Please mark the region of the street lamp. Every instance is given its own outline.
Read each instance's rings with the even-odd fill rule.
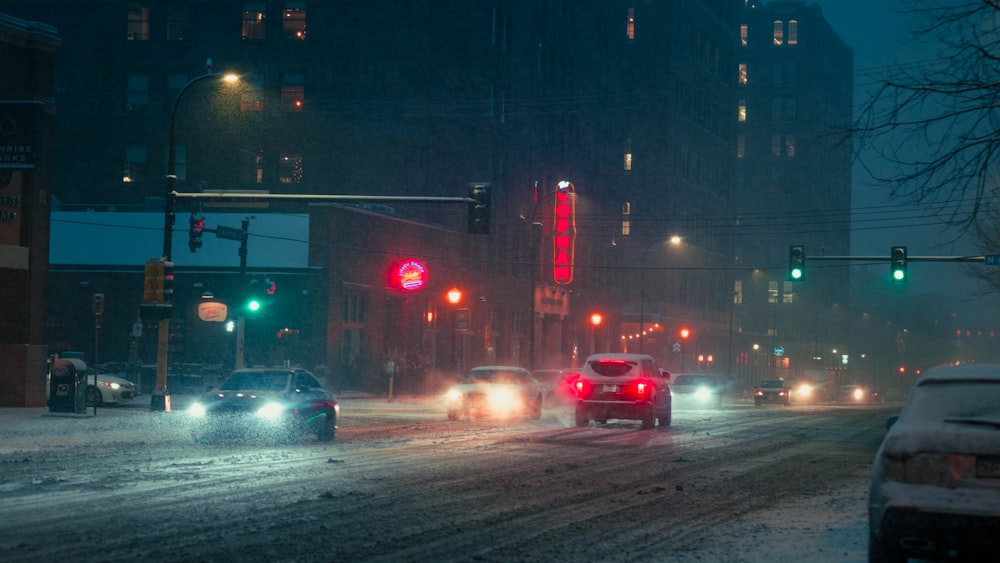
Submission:
[[[599,313],[593,313],[590,318],[592,326],[592,353],[597,353],[597,332],[599,327],[602,323],[604,317]]]
[[[171,258],[173,232],[176,171],[176,123],[178,110],[181,100],[190,87],[199,82],[212,79],[221,80],[228,83],[236,83],[240,78],[234,74],[215,73],[209,72],[192,79],[179,90],[172,106],[169,129],[168,144],[167,177],[164,214],[163,245],[163,259],[169,262]],[[156,386],[151,398],[151,411],[170,411],[170,398],[166,387],[167,375],[167,358],[169,339],[169,315],[163,315],[158,324]]]
[[[651,250],[655,247],[659,246],[663,241],[657,240],[649,244],[645,249],[642,255],[643,264],[640,270],[640,312],[639,335],[639,353],[643,353],[643,344],[645,332],[645,312],[644,308],[645,292],[645,275],[646,267],[645,262]],[[682,242],[682,238],[675,234],[665,240],[671,246],[679,246]]]

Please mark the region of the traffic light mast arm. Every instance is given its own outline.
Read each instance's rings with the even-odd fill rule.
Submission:
[[[905,261],[910,262],[920,261],[923,262],[985,262],[985,256],[916,256],[908,255]],[[822,256],[807,256],[806,259],[810,261],[826,260],[829,261],[861,261],[882,262],[891,260],[892,256]]]

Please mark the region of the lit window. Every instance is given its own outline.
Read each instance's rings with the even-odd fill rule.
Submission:
[[[772,156],[777,157],[781,157],[781,139],[780,135],[775,134],[771,136],[771,152]]]
[[[128,74],[127,79],[126,108],[128,110],[136,109],[133,106],[148,104],[148,76],[144,74]]]
[[[748,26],[744,24],[740,26],[740,36],[741,46],[746,47],[748,44]]]
[[[172,1],[167,4],[166,13],[166,39],[169,41],[177,41],[189,39],[190,27],[190,3],[187,1]]]
[[[794,297],[793,284],[789,281],[784,281],[783,284],[783,289],[782,302],[786,304],[790,304],[794,302]]]
[[[264,2],[260,1],[247,1],[243,4],[242,27],[242,38],[245,40],[257,40],[264,39],[265,35],[264,16]]]
[[[768,303],[778,303],[778,282],[773,280],[769,280],[768,285]]]
[[[306,38],[306,10],[305,1],[286,0],[284,4],[283,17],[282,22],[283,34],[286,39],[303,40]]]
[[[796,149],[795,144],[795,136],[790,134],[786,136],[785,145],[785,150],[786,156],[790,157],[794,157]]]
[[[625,171],[632,171],[632,143],[631,138],[627,138],[625,144],[624,157],[624,161],[623,165]]]
[[[630,202],[624,202],[622,209],[622,227],[621,234],[624,236],[630,236]]]
[[[129,2],[127,6],[127,40],[132,41],[149,41],[149,7],[147,2]]]
[[[745,100],[740,100],[738,108],[738,122],[745,122],[747,119],[747,109]]]
[[[797,32],[797,20],[789,20],[788,25],[788,45],[795,45],[798,43]]]
[[[286,184],[297,184],[302,182],[302,158],[300,154],[282,154],[279,158],[279,183]]]
[[[775,20],[773,23],[773,45],[782,45],[784,41],[783,24],[782,20]]]
[[[263,151],[259,149],[254,150],[246,149],[240,149],[240,182],[244,185],[258,185],[263,183]]]
[[[283,82],[281,88],[281,109],[288,111],[299,111],[303,108],[304,98],[304,75],[300,73],[285,73],[283,76]]]
[[[747,85],[748,81],[748,77],[747,64],[745,63],[739,63],[739,85]]]
[[[733,304],[741,304],[744,302],[743,289],[743,285],[742,280],[734,280],[733,295]]]
[[[745,135],[741,133],[737,138],[737,158],[741,159],[745,157]]]
[[[630,41],[635,39],[635,8],[628,8],[627,17],[627,30],[626,28],[627,37]]]

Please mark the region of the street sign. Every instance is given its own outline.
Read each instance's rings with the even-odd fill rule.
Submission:
[[[985,265],[990,266],[1000,266],[1000,255],[985,255],[984,260]]]
[[[217,238],[232,240],[242,240],[243,234],[243,230],[219,225],[215,230]]]
[[[678,354],[682,352],[681,344],[678,342],[674,342],[672,348],[672,350],[674,354]]]
[[[784,353],[784,348],[780,346],[776,346],[773,351],[774,355],[778,357],[782,356]]]

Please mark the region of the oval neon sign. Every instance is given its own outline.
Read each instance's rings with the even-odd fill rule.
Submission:
[[[401,289],[411,291],[415,291],[423,288],[427,282],[427,269],[425,265],[418,260],[407,260],[400,264],[396,269],[396,282]]]

